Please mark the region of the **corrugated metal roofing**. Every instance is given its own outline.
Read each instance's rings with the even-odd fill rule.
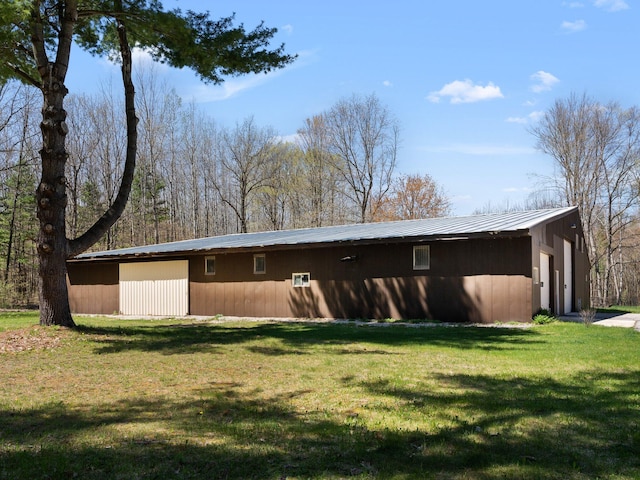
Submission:
[[[336,226],[227,235],[106,251],[82,254],[76,259],[109,258],[131,256],[145,256],[206,251],[263,247],[307,245],[347,242],[358,242],[391,239],[414,238],[428,239],[461,236],[477,234],[490,234],[516,232],[525,232],[534,226],[577,210],[576,206],[550,209],[457,217],[430,218],[426,219]]]

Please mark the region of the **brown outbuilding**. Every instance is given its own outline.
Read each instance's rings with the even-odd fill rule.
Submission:
[[[578,208],[568,207],[519,212],[338,226],[229,235],[84,254],[68,261],[69,298],[73,312],[92,314],[233,316],[374,319],[431,319],[455,322],[490,322],[527,321],[541,308],[559,315],[589,307],[589,264]]]

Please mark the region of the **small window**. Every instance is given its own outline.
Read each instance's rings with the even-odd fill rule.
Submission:
[[[310,273],[293,273],[292,276],[292,283],[293,287],[309,287],[310,285]]]
[[[413,246],[413,270],[428,270],[430,267],[430,249],[429,245],[422,245],[418,246]]]
[[[262,274],[266,273],[266,262],[265,255],[263,254],[257,254],[253,256],[254,260],[254,274]]]
[[[205,257],[205,274],[208,275],[214,275],[215,273],[215,257],[213,256],[207,256],[209,257]]]

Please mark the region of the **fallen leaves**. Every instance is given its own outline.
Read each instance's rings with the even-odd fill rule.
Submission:
[[[66,333],[64,330],[47,327],[34,326],[27,328],[0,332],[0,354],[11,353],[17,353],[32,350],[41,350],[52,349],[60,346],[62,340]]]

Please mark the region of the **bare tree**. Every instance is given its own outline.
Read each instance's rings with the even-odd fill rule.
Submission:
[[[299,181],[298,187],[301,194],[300,196],[308,205],[299,209],[299,217],[309,217],[304,226],[318,227],[335,223],[335,200],[343,194],[339,184],[338,172],[330,151],[329,136],[328,128],[323,115],[317,115],[305,120],[304,126],[298,130],[298,142],[303,154],[296,177]]]
[[[126,157],[126,132],[118,126],[125,122],[123,113],[125,109],[121,96],[114,92],[114,86],[110,81],[100,85],[99,92],[91,103],[92,107],[89,112],[90,121],[93,129],[100,133],[98,142],[90,168],[91,174],[99,186],[105,205],[111,205],[117,197],[119,184],[123,174],[123,161]],[[115,248],[118,243],[119,234],[122,229],[123,220],[115,223],[108,229],[104,237],[95,246],[100,249],[108,249]]]
[[[363,222],[370,221],[375,215],[383,198],[390,187],[395,166],[399,139],[399,126],[397,121],[373,93],[366,97],[355,95],[347,99],[342,99],[324,115],[325,121],[328,131],[330,151],[334,156],[335,166],[349,187],[347,193],[358,209],[358,221]]]
[[[270,179],[266,185],[258,191],[258,199],[260,220],[257,227],[272,230],[281,230],[288,227],[293,223],[291,219],[293,211],[292,207],[295,196],[295,191],[297,171],[296,164],[299,157],[299,149],[292,143],[281,142],[273,145],[269,161]]]
[[[222,201],[232,209],[237,218],[240,232],[244,233],[248,231],[250,204],[260,190],[270,185],[274,174],[274,147],[278,142],[276,133],[270,128],[261,128],[256,125],[254,120],[251,116],[232,130],[225,130],[220,137],[218,158],[220,163],[220,176],[214,182],[214,186]]]
[[[33,247],[36,234],[36,228],[33,222],[35,211],[33,203],[33,194],[36,185],[37,143],[38,134],[36,123],[38,113],[37,102],[33,91],[14,83],[0,87],[0,251],[3,257],[3,281],[0,285],[0,305],[12,306],[31,302],[37,287],[36,274],[36,254]]]
[[[70,198],[70,204],[67,209],[67,223],[68,231],[72,237],[76,237],[80,230],[89,227],[90,223],[81,225],[80,220],[82,205],[82,191],[93,176],[89,170],[89,165],[95,156],[100,137],[100,133],[96,126],[91,120],[91,112],[96,110],[98,106],[94,98],[83,95],[81,96],[70,96],[67,101],[67,108],[71,114],[68,121],[69,127],[79,134],[71,137],[67,141],[68,158],[66,168],[67,188]],[[97,212],[93,212],[92,218],[96,217]]]
[[[75,326],[69,306],[66,275],[66,261],[97,243],[124,212],[132,185],[136,157],[137,131],[133,83],[131,78],[132,66],[131,44],[144,49],[155,59],[179,68],[190,67],[205,81],[221,84],[224,76],[251,72],[258,73],[285,66],[295,58],[283,54],[283,46],[272,51],[267,47],[276,30],[267,28],[262,24],[250,32],[245,32],[243,25],[234,28],[232,16],[213,22],[208,15],[188,11],[183,15],[180,9],[164,11],[161,3],[156,1],[81,2],[77,0],[28,0],[17,2],[3,2],[0,11],[0,36],[5,47],[0,58],[0,84],[13,77],[36,88],[42,93],[42,118],[41,179],[36,192],[36,206],[39,229],[37,241],[40,284],[39,294],[40,324],[47,325]],[[87,231],[73,239],[66,238],[66,138],[69,131],[64,101],[68,91],[65,84],[73,42],[93,54],[110,55],[120,59],[126,106],[127,152],[122,178],[116,199]]]
[[[640,145],[640,124],[637,108],[625,109],[615,102],[603,104],[585,95],[579,96],[573,94],[568,99],[558,100],[531,131],[537,141],[537,147],[554,159],[556,171],[553,185],[565,205],[576,205],[580,209],[592,270],[592,301],[598,305],[620,300],[622,272],[621,248],[633,209],[637,207],[637,192],[634,188],[634,174],[638,169],[637,161]],[[617,292],[614,299],[612,293],[614,287]]]

